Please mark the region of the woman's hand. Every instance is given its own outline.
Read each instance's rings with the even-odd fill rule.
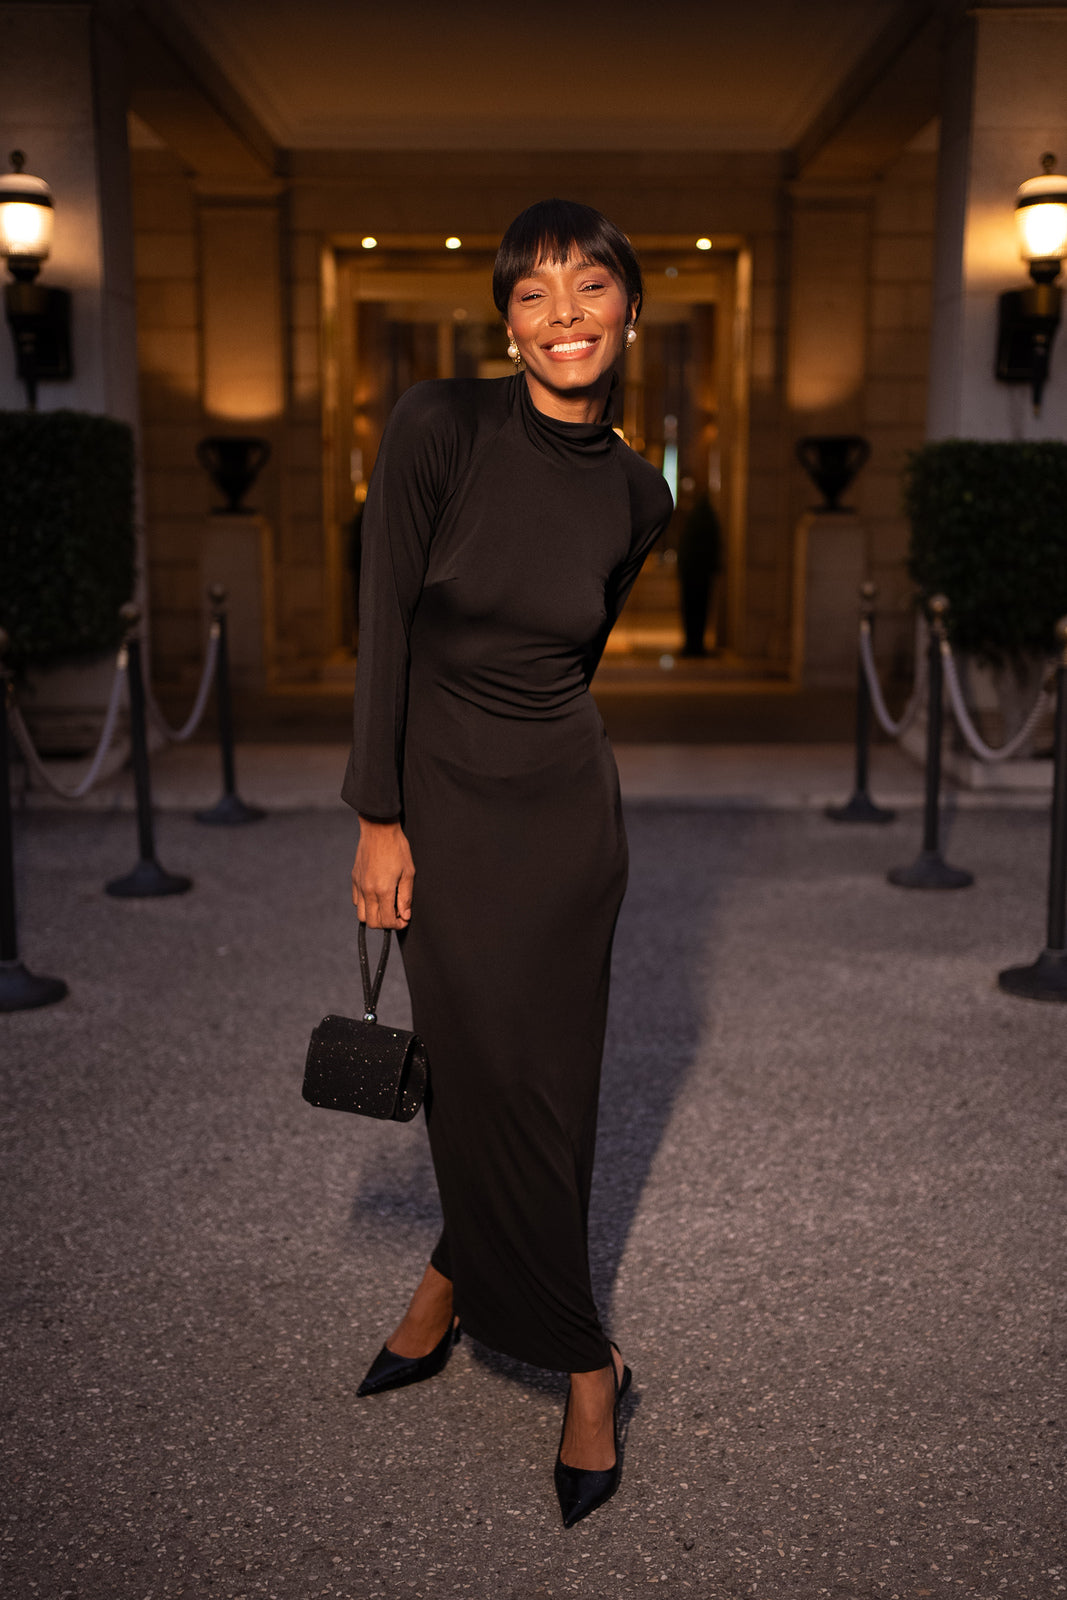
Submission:
[[[359,842],[352,871],[352,897],[360,919],[372,928],[403,929],[410,921],[415,870],[408,841],[398,821],[380,822],[361,816]]]

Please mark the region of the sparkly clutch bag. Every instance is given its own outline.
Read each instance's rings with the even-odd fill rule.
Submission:
[[[376,976],[371,982],[364,923],[359,924],[359,955],[364,998],[364,1014],[361,1020],[327,1014],[312,1032],[305,1064],[302,1097],[314,1106],[357,1113],[381,1119],[405,1122],[413,1119],[422,1104],[427,1087],[428,1063],[422,1040],[413,1032],[385,1027],[377,1022],[376,1010],[390,948],[390,930],[385,930]]]

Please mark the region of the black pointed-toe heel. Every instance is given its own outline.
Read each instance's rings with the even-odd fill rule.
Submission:
[[[624,1365],[621,1380],[612,1361],[612,1372],[615,1388],[613,1415],[613,1432],[615,1448],[615,1462],[611,1469],[589,1470],[572,1467],[563,1463],[561,1453],[570,1395],[567,1400],[554,1472],[555,1486],[565,1528],[569,1528],[601,1506],[615,1494],[621,1480],[621,1467],[618,1442],[618,1419],[620,1402],[631,1385],[632,1371]]]
[[[443,1370],[460,1335],[459,1321],[455,1320],[436,1347],[424,1357],[407,1358],[394,1353],[385,1344],[372,1364],[357,1391],[357,1396],[366,1396],[404,1387],[434,1377]]]

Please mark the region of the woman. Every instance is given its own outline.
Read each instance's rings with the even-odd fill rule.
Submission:
[[[409,1307],[360,1387],[371,1394],[439,1373],[463,1325],[485,1345],[528,1363],[570,1373],[571,1383],[554,1478],[568,1527],[608,1498],[618,1486],[617,1405],[631,1375],[601,1329],[588,1278],[587,1219],[612,940],[628,862],[614,759],[588,687],[612,624],[673,507],[663,478],[614,434],[609,411],[616,362],[635,337],[643,284],[630,241],[604,217],[587,207],[554,199],[529,208],[506,230],[492,281],[518,373],[507,380],[421,382],[399,400],[385,433],[362,519],[363,561],[354,747],[342,794],[362,819],[352,881],[358,915],[371,926],[399,929],[416,1029],[426,1042],[433,1077],[426,1115],[445,1228]]]

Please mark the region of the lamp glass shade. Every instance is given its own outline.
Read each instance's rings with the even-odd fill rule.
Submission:
[[[1028,261],[1063,259],[1067,254],[1067,175],[1048,173],[1023,183],[1017,192],[1015,216],[1021,256]]]
[[[51,250],[54,212],[51,192],[48,185],[41,180],[24,173],[14,173],[0,176],[0,255],[10,258],[31,258],[41,261],[47,258]]]

